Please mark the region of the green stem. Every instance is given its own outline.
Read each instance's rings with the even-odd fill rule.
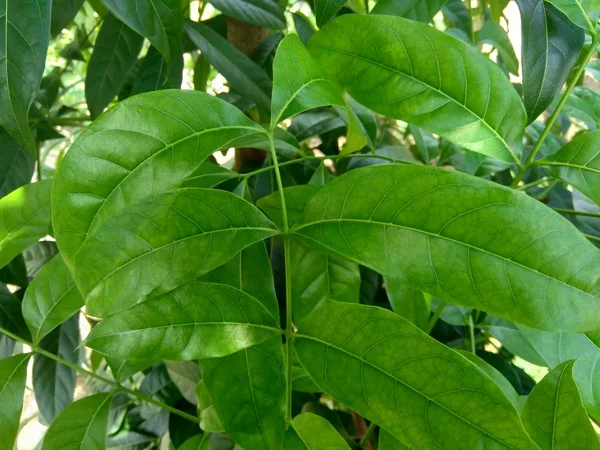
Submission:
[[[429,321],[425,330],[424,331],[428,334],[430,334],[442,313],[446,306],[446,303],[442,302],[441,301],[435,312]]]
[[[469,326],[470,337],[470,341],[471,353],[476,354],[475,332],[474,323],[472,315],[470,314],[468,318]]]
[[[470,22],[471,26],[471,34],[470,38],[472,43],[475,43],[475,33],[474,29],[473,12],[471,2],[471,0],[467,0],[466,3],[469,15]]]
[[[557,179],[556,179],[549,183],[549,184],[541,193],[534,197],[540,201],[546,198],[554,187],[561,181]]]
[[[108,379],[68,361],[43,349],[30,342],[25,340],[5,329],[0,327],[0,332],[12,339],[30,347],[33,352],[40,354],[74,370],[79,373],[99,381],[108,385],[119,391],[124,392],[139,399],[155,405],[169,412],[191,421],[195,423],[199,423],[199,419],[195,416],[186,413],[154,399],[139,392],[128,388],[112,380]]]
[[[282,180],[281,178],[280,167],[275,149],[274,143],[273,132],[268,133],[269,146],[270,152],[277,183],[280,199],[282,212],[283,230],[285,234],[289,229],[288,219]]]
[[[600,218],[600,213],[596,213],[590,212],[572,210],[568,209],[558,208],[553,208],[556,212],[567,215],[577,215],[591,217]]]
[[[360,440],[359,445],[362,449],[368,443],[372,436],[377,426],[374,422],[371,422],[369,426],[361,440]]]
[[[591,241],[598,242],[600,242],[600,237],[592,236],[594,235],[586,234],[584,232],[584,236]]]
[[[542,178],[524,185],[520,186],[516,188],[517,190],[524,191],[532,187],[534,187],[538,186],[543,183],[550,179],[548,178]]]

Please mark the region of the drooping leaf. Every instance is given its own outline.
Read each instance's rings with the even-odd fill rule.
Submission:
[[[85,342],[87,346],[105,355],[134,361],[187,360],[210,358],[225,356],[261,342],[281,332],[275,319],[258,300],[230,286],[210,283],[190,283],[163,295],[151,299],[108,317],[95,326]]]
[[[335,429],[327,420],[315,414],[306,412],[299,415],[294,418],[284,437],[283,446],[286,450],[317,450],[321,449],[336,450],[350,450],[350,448],[339,433]]]
[[[489,44],[495,48],[510,73],[518,76],[519,70],[519,62],[515,53],[514,49],[506,31],[497,23],[493,21],[486,21],[483,25],[478,34],[478,42],[482,44]]]
[[[271,127],[273,128],[282,121],[306,110],[322,106],[335,105],[345,107],[346,105],[341,88],[325,76],[322,68],[312,57],[300,40],[297,34],[289,34],[280,44],[276,53],[273,67],[274,75],[271,120]]]
[[[585,134],[581,134],[571,141],[556,153],[547,157],[540,161],[542,165],[549,166],[548,171],[554,176],[562,179],[571,184],[598,205],[600,205],[600,159],[598,151],[598,146],[600,143],[600,131],[594,131]]]
[[[257,104],[266,108],[269,108],[272,82],[264,70],[236,48],[214,30],[204,24],[186,21],[185,30],[192,41],[202,52],[204,56],[227,80],[232,88],[248,97]]]
[[[37,149],[28,122],[29,110],[37,94],[44,70],[50,34],[51,0],[28,0],[26,1],[5,1],[0,6],[1,27],[0,36],[0,125],[22,146],[36,155]]]
[[[600,449],[600,442],[583,407],[579,393],[572,374],[574,361],[567,361],[554,369],[540,382],[535,386],[528,397],[522,414],[524,426],[541,450],[555,450],[579,448],[584,449]]]
[[[23,301],[23,315],[32,334],[34,343],[37,343],[52,330],[64,322],[83,306],[84,302],[60,254],[45,265],[27,289]]]
[[[387,430],[397,438],[415,448],[434,448],[442,441],[447,449],[473,448],[486,441],[491,448],[536,449],[523,429],[516,411],[502,391],[492,380],[469,361],[428,336],[406,320],[391,312],[377,307],[339,303],[332,303],[315,311],[303,329],[296,334],[295,349],[299,360],[315,382],[336,399]]]
[[[75,17],[82,6],[85,0],[52,0],[52,5],[50,31],[52,36],[57,36],[62,30],[68,26]]]
[[[597,0],[546,0],[567,16],[571,22],[584,29],[592,33],[595,33],[597,26],[598,19],[600,15],[600,2]]]
[[[45,424],[50,424],[59,413],[73,401],[76,381],[76,371],[42,354],[35,354],[33,360],[33,386],[36,400],[41,417]],[[79,316],[75,315],[45,337],[39,344],[41,348],[72,363],[77,364],[79,357],[78,347],[80,342],[79,323]]]
[[[106,438],[109,412],[112,397],[112,393],[102,393],[85,397],[71,404],[62,411],[50,426],[45,435],[42,446],[42,450],[64,450],[70,448],[76,448],[90,450],[104,450]]]
[[[315,7],[315,11],[316,23],[319,28],[323,27],[326,23],[330,21],[344,5],[347,2],[344,0],[316,0],[314,3]]]
[[[371,14],[393,15],[420,22],[429,23],[433,18],[442,8],[448,0],[417,0],[413,1],[397,0],[379,0],[373,9]]]
[[[519,192],[467,175],[424,166],[378,166],[352,171],[331,181],[314,196],[292,230],[309,245],[318,250],[339,254],[447,302],[475,308],[534,327],[554,331],[588,331],[598,328],[600,308],[596,284],[600,254],[569,222],[539,202]]]
[[[235,18],[243,22],[249,23],[271,29],[282,29],[286,28],[286,21],[284,16],[284,12],[280,5],[275,0],[209,0],[214,7],[230,17]]]
[[[0,198],[1,198],[18,188],[30,182],[32,178],[35,166],[36,160],[32,153],[29,152],[22,147],[7,133],[3,130],[0,130]]]
[[[17,297],[11,293],[4,283],[0,283],[0,327],[5,329],[28,341],[32,338],[26,325],[21,312],[21,303]]]
[[[143,37],[113,15],[109,13],[104,19],[91,56],[86,73],[85,86],[86,99],[92,118],[97,117],[114,98],[118,94],[126,80],[135,62],[143,44]]]
[[[0,199],[0,268],[6,265],[20,253],[34,243],[51,232],[50,215],[50,193],[52,185],[52,180],[45,180],[20,187],[4,197]]]
[[[23,400],[27,374],[27,365],[30,355],[28,354],[20,354],[8,358],[0,359],[0,412],[0,447],[8,449],[13,449],[19,429],[19,423],[23,405]]]
[[[166,361],[165,363],[169,376],[173,382],[187,401],[195,405],[197,401],[195,394],[196,385],[200,381],[201,377],[200,368],[197,363],[189,361],[184,361],[180,362],[176,361]]]
[[[517,0],[521,13],[522,45],[521,59],[522,63],[523,95],[529,123],[533,122],[552,102],[554,98],[560,91],[576,61],[584,43],[584,34],[582,30],[570,23],[566,17],[554,7],[543,0]]]
[[[309,46],[313,55],[331,70],[333,75],[355,100],[378,113],[420,126],[468,149],[509,162],[518,162],[522,137],[525,126],[525,111],[517,93],[497,65],[468,45],[429,26],[398,17],[345,15],[315,34]]]

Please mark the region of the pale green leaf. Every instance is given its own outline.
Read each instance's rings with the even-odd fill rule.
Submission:
[[[19,422],[22,410],[27,373],[27,365],[30,355],[28,354],[21,354],[0,360],[0,447],[6,449],[13,449],[19,429]]]
[[[443,443],[446,450],[474,448],[484,442],[488,448],[504,448],[532,450],[536,448],[523,429],[517,412],[499,387],[473,364],[452,350],[431,338],[406,320],[391,312],[377,307],[339,303],[330,304],[313,312],[311,319],[295,336],[295,351],[302,365],[317,384],[336,399],[362,416],[386,429],[397,438],[415,448],[435,448]]]
[[[211,4],[229,17],[232,17],[244,22],[267,28],[276,29],[282,29],[286,28],[286,22],[284,12],[279,3],[273,0],[210,0]]]
[[[332,450],[350,450],[350,448],[339,433],[335,429],[327,420],[317,415],[306,412],[299,415],[294,418],[284,437],[283,448],[287,450],[319,450],[323,449]]]
[[[537,328],[555,331],[589,331],[597,328],[600,320],[600,299],[596,298],[600,253],[571,223],[531,197],[496,184],[464,174],[423,166],[378,166],[351,171],[331,181],[314,196],[292,230],[315,249],[341,255],[447,302],[478,309]]]
[[[571,22],[591,33],[595,33],[597,26],[598,19],[600,15],[600,0],[546,0],[565,14]]]
[[[373,9],[371,14],[378,14],[399,16],[412,20],[427,23],[431,21],[437,12],[441,10],[448,0],[413,0],[409,1],[403,0],[379,0]]]
[[[329,69],[334,77],[355,100],[378,113],[417,125],[471,150],[509,162],[518,161],[525,124],[525,111],[517,93],[501,70],[491,61],[470,46],[427,25],[397,17],[346,15],[337,19],[317,33],[311,40],[309,47],[313,56]]]
[[[561,113],[584,122],[587,127],[594,130],[600,125],[600,95],[591,89],[583,87],[575,87],[564,106]]]

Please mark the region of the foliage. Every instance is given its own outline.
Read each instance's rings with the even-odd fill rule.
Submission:
[[[36,399],[38,420],[46,429],[37,448],[54,449],[367,449],[599,449],[600,443],[592,423],[600,420],[600,139],[597,82],[600,78],[599,1],[519,0],[416,0],[277,2],[269,0],[135,0],[26,0],[0,5],[5,32],[0,34],[0,429],[0,448],[12,449],[30,418],[21,417],[26,401]],[[522,54],[515,53],[513,13],[520,13]],[[548,375],[534,375],[536,365]]]

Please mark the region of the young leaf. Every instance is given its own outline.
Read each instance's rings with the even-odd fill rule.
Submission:
[[[379,0],[373,9],[371,14],[380,14],[397,16],[416,21],[427,23],[431,22],[433,18],[442,8],[448,0],[418,0],[407,2],[403,0]]]
[[[76,448],[90,450],[104,450],[108,423],[108,416],[112,397],[112,393],[103,393],[89,396],[72,403],[59,414],[46,432],[41,449],[46,450],[62,450],[70,448]]]
[[[494,47],[497,51],[509,72],[517,76],[519,72],[519,62],[515,53],[514,49],[506,31],[497,22],[487,20],[483,25],[478,34],[478,42],[481,44],[488,44]]]
[[[574,361],[567,361],[554,369],[540,382],[535,386],[528,397],[522,415],[525,428],[541,450],[564,450],[576,448],[587,449],[600,449],[600,442],[582,405],[580,396],[572,375]]]
[[[24,393],[27,373],[27,365],[30,355],[28,354],[21,354],[0,360],[0,402],[2,414],[0,414],[0,447],[4,449],[13,449],[19,429],[19,423],[22,410]]]
[[[214,7],[230,17],[232,17],[244,22],[271,29],[282,29],[286,28],[286,22],[283,10],[279,4],[272,0],[209,0]]]
[[[297,35],[289,34],[280,44],[276,53],[273,68],[274,75],[271,120],[271,127],[273,128],[285,119],[312,108],[334,105],[346,107],[342,89],[329,79],[325,77],[321,66],[314,60]]]
[[[268,108],[270,104],[270,97],[272,86],[272,82],[264,70],[232,45],[218,33],[211,28],[201,23],[192,22],[188,20],[185,24],[185,29],[190,39],[201,51],[204,56],[228,81],[232,88],[248,97],[258,105]]]
[[[0,124],[19,144],[34,154],[38,151],[28,123],[29,110],[37,94],[44,69],[50,34],[51,0],[32,0],[24,2],[6,1],[0,4],[0,13],[2,28],[0,35]]]
[[[294,418],[284,437],[283,448],[287,450],[317,450],[321,449],[336,450],[350,450],[350,448],[339,433],[335,429],[326,419],[312,413],[304,412]]]
[[[498,66],[470,46],[427,25],[397,17],[345,15],[321,30],[312,38],[309,47],[314,56],[331,70],[332,74],[349,94],[360,103],[378,113],[417,125],[471,150],[509,162],[518,161],[525,124],[525,111],[517,93]]]
[[[589,331],[597,328],[600,318],[600,299],[596,298],[600,253],[570,223],[536,200],[513,190],[467,175],[424,166],[380,166],[355,170],[338,177],[322,188],[311,200],[292,230],[309,245],[318,250],[341,255],[447,302],[475,308],[534,327],[554,331]]]
[[[598,150],[600,143],[600,131],[595,131],[581,134],[575,138],[556,153],[547,157],[540,161],[542,165],[549,166],[548,171],[554,176],[562,179],[576,188],[598,205],[600,205],[600,160]]]
[[[27,289],[23,301],[23,315],[28,326],[32,333],[34,342],[37,343],[52,330],[64,322],[83,306],[84,302],[60,254],[46,264]]]
[[[4,267],[16,256],[38,240],[51,232],[50,213],[50,195],[52,180],[46,180],[29,184],[15,190],[6,196],[0,199],[0,268]]]
[[[543,0],[517,0],[521,15],[522,40],[523,96],[529,123],[533,122],[552,102],[554,98],[560,91],[576,61],[584,43],[584,34],[582,30],[572,25],[564,15],[554,7]]]
[[[317,0],[314,2],[315,10],[315,14],[317,26],[320,28],[322,27],[334,17],[339,10],[343,7],[346,2],[345,0]]]
[[[596,26],[600,13],[600,2],[597,0],[548,0],[548,2],[554,5],[559,10],[567,16],[571,22],[591,33],[596,33]]]
[[[41,418],[46,424],[50,424],[63,409],[73,401],[76,382],[76,371],[41,354],[35,354],[33,358],[33,386],[36,400]],[[74,364],[78,364],[79,354],[78,347],[80,343],[79,324],[79,315],[75,315],[43,339],[40,343],[41,348]]]
[[[61,33],[62,30],[68,26],[75,17],[83,4],[85,0],[52,0],[52,6],[50,32],[53,37]]]
[[[132,68],[142,47],[143,38],[113,15],[109,13],[104,19],[91,56],[86,73],[85,86],[85,96],[92,118],[96,118],[120,91]]]
[[[5,131],[0,129],[0,198],[1,198],[18,188],[30,182],[32,178],[36,161],[34,155],[23,148]]]
[[[452,350],[434,340],[406,320],[389,311],[376,307],[343,303],[331,303],[314,312],[303,328],[295,336],[295,349],[299,360],[313,380],[326,392],[364,417],[383,427],[400,440],[415,448],[435,448],[441,441],[449,448],[474,448],[482,442],[489,443],[490,447],[534,450],[536,448],[523,429],[516,411],[499,387],[473,364]]]
[[[210,358],[225,356],[261,342],[281,332],[275,319],[258,300],[230,286],[210,283],[190,283],[163,295],[153,298],[107,318],[94,327],[86,341],[87,346],[105,355],[134,361],[187,360]]]
[[[31,335],[26,325],[21,312],[21,303],[18,298],[9,291],[5,284],[0,283],[0,327],[1,327],[15,334],[23,339],[27,340],[31,340]]]

